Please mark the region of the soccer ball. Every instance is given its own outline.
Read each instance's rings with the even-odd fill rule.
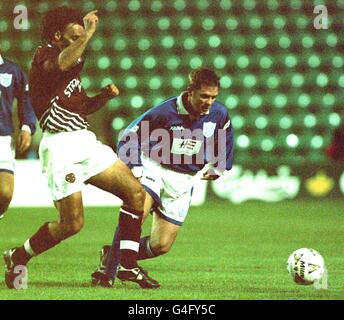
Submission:
[[[315,282],[320,280],[324,274],[325,270],[325,265],[324,260],[320,253],[313,249],[307,248],[300,248],[292,253],[289,257],[287,263],[287,270],[291,275],[294,282],[301,285],[309,285]]]

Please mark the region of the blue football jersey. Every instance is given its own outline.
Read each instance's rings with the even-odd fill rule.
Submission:
[[[170,169],[178,172],[194,174],[201,170],[206,164],[210,163],[221,171],[232,169],[233,155],[233,131],[229,115],[226,107],[219,102],[215,101],[212,105],[208,113],[196,118],[192,118],[184,106],[182,97],[184,93],[179,96],[171,98],[150,109],[130,124],[123,133],[120,138],[117,151],[120,158],[131,167],[140,166],[142,154]]]
[[[17,109],[20,126],[25,125],[29,126],[32,134],[35,132],[36,126],[36,118],[30,101],[29,94],[28,80],[26,76],[17,64],[7,60],[4,60],[0,55],[0,135],[3,136],[12,135],[14,131],[12,118],[13,112],[13,102],[14,98],[17,98],[18,105]]]

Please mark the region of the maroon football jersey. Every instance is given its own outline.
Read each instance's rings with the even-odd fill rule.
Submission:
[[[74,67],[67,71],[60,71],[57,66],[57,61],[60,50],[50,45],[43,47],[38,47],[34,55],[31,68],[29,74],[29,82],[31,99],[37,117],[43,130],[52,132],[71,131],[87,128],[87,116],[86,103],[87,96],[81,84],[80,73],[83,66],[83,62],[81,58]],[[50,71],[44,70],[43,65],[46,60],[55,61],[56,68]]]

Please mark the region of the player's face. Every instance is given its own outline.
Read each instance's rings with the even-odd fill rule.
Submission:
[[[58,43],[62,51],[64,49],[76,41],[84,32],[84,27],[78,24],[69,24],[65,29],[59,42]]]
[[[207,113],[210,109],[218,94],[219,88],[216,86],[203,86],[199,89],[194,89],[189,91],[189,102],[195,114],[202,115]]]

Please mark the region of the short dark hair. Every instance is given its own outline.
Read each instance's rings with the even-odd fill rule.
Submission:
[[[203,86],[210,86],[219,87],[220,83],[219,82],[219,78],[215,72],[211,69],[203,67],[192,71],[189,75],[189,88],[194,89],[199,89]]]
[[[42,28],[41,32],[42,40],[48,42],[52,40],[54,35],[57,31],[63,32],[67,26],[67,25],[71,23],[75,23],[79,24],[83,27],[83,16],[80,10],[72,8],[66,6],[62,6],[49,10],[45,15],[42,22]]]

